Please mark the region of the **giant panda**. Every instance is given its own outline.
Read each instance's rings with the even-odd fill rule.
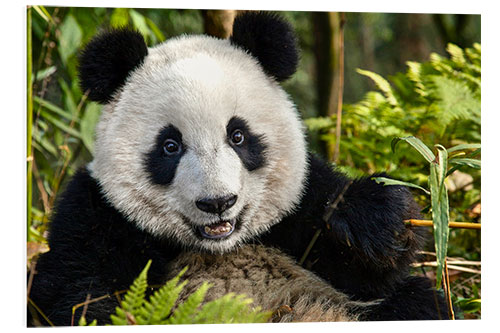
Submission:
[[[55,325],[70,325],[73,306],[89,297],[95,298],[128,288],[149,259],[153,259],[148,278],[151,284],[160,285],[188,264],[192,289],[203,280],[214,281],[213,297],[229,291],[248,291],[257,304],[272,310],[284,304],[293,311],[277,321],[441,319],[447,317],[445,304],[426,278],[409,275],[409,268],[423,242],[422,230],[404,225],[403,220],[418,216],[419,208],[406,187],[377,185],[371,178],[350,179],[307,151],[304,126],[294,105],[280,84],[297,70],[299,52],[292,27],[275,13],[247,12],[236,17],[230,39],[183,35],[148,49],[140,33],[125,28],[106,31],[97,35],[80,54],[80,85],[87,97],[104,105],[96,131],[94,160],[74,175],[59,199],[52,217],[48,239],[50,251],[39,258],[29,297]],[[87,306],[85,318],[105,324],[119,302],[112,296]]]

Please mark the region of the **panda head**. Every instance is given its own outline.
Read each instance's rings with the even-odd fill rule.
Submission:
[[[151,234],[173,240],[188,248],[218,252],[224,252],[263,232],[293,210],[299,201],[303,190],[307,166],[304,130],[294,105],[279,84],[295,72],[298,60],[294,34],[289,25],[273,14],[259,13],[245,13],[236,18],[231,39],[223,40],[205,36],[180,36],[148,49],[141,35],[131,30],[114,30],[98,35],[86,47],[80,57],[80,78],[82,90],[93,100],[105,104],[97,129],[94,159],[88,168],[99,183],[107,200],[130,220]]]

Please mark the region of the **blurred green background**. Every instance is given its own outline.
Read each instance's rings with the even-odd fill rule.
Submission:
[[[330,160],[351,176],[384,171],[397,178],[425,186],[429,165],[415,152],[401,144],[395,154],[391,149],[391,140],[397,136],[416,135],[430,147],[438,143],[447,146],[464,143],[480,143],[481,59],[480,47],[481,21],[480,15],[366,13],[280,12],[296,30],[301,50],[299,69],[283,86],[295,102],[309,129],[310,149]],[[100,105],[88,101],[79,89],[77,75],[77,54],[96,32],[106,28],[128,25],[140,30],[149,46],[181,34],[220,33],[212,29],[226,13],[219,11],[168,9],[82,8],[32,6],[28,11],[28,34],[28,55],[33,62],[28,77],[34,99],[28,103],[28,240],[35,248],[34,253],[43,252],[50,214],[58,193],[77,169],[92,160],[94,128],[100,113]],[[480,231],[451,230],[448,255],[477,262],[467,271],[453,271],[453,297],[468,319],[480,317],[480,261]],[[480,222],[480,170],[466,167],[447,180],[450,197],[450,220]],[[340,141],[335,136],[339,88],[343,95]],[[418,192],[414,192],[423,208],[428,205],[428,197]],[[415,274],[433,274],[432,268],[416,269]],[[344,65],[340,76],[340,53],[343,47]],[[340,151],[332,153],[337,142]],[[428,251],[434,251],[431,243]],[[427,259],[434,260],[431,253]]]

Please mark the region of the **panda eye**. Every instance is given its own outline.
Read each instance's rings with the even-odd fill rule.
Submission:
[[[232,143],[236,145],[241,145],[244,141],[244,135],[242,131],[238,129],[233,131],[230,138]]]
[[[167,155],[175,155],[181,152],[181,146],[175,140],[171,139],[167,139],[164,144],[163,147],[164,153]]]

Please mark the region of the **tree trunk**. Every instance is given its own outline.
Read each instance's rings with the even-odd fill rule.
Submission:
[[[341,76],[341,65],[342,39],[340,35],[342,32],[343,16],[339,13],[335,12],[312,12],[313,28],[315,35],[314,52],[316,60],[316,80],[318,95],[318,110],[319,116],[332,116],[337,114],[339,103],[342,103],[342,97],[341,90],[343,90],[343,79]],[[335,148],[333,144],[325,144],[321,146],[324,154],[328,156],[328,160],[333,160]]]
[[[232,33],[232,27],[235,16],[236,17],[238,10],[202,10],[202,14],[204,19],[204,25],[205,33],[212,36],[225,39],[229,37]]]

